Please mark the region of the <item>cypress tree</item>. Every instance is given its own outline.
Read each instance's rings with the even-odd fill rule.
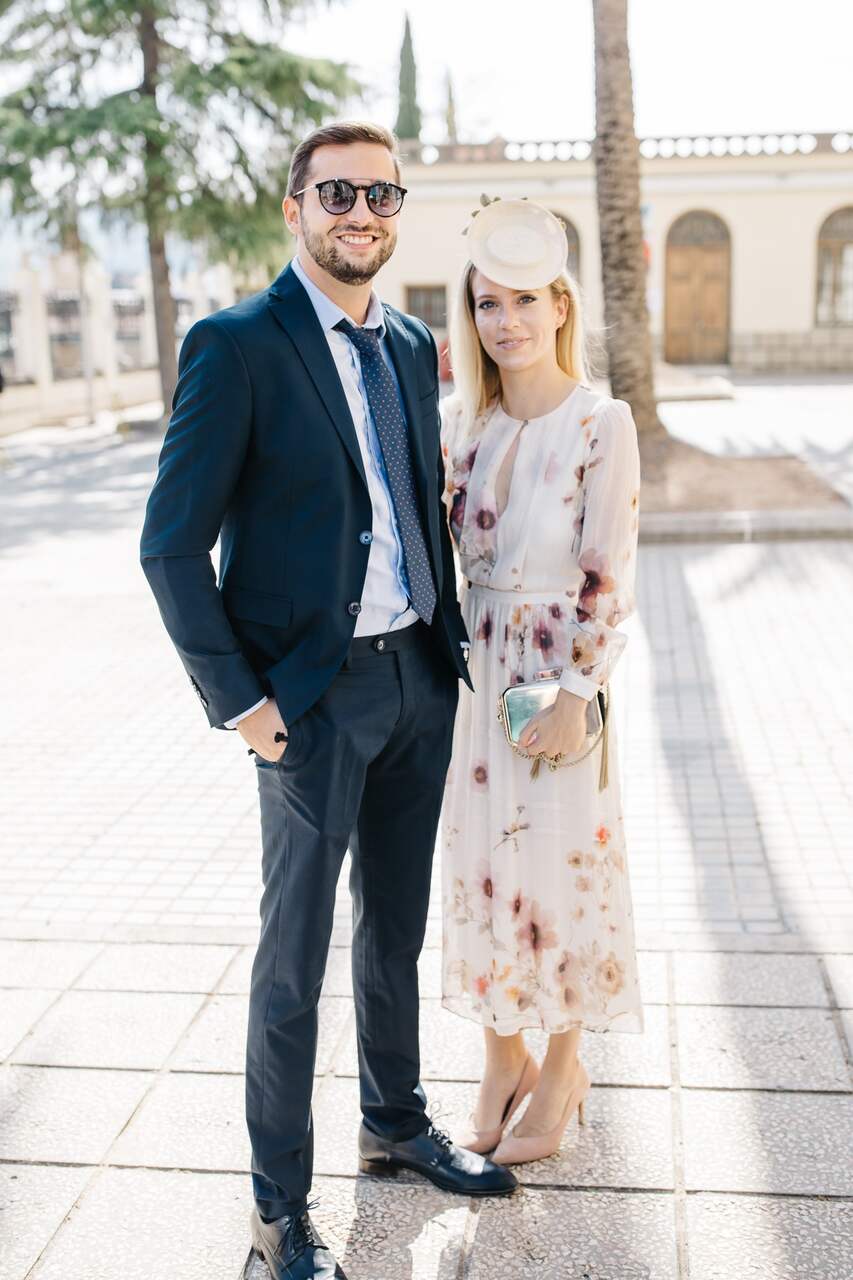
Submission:
[[[407,13],[405,20],[405,25],[400,57],[399,86],[399,104],[395,132],[400,139],[409,140],[419,140],[421,129],[421,113],[417,101],[417,74],[412,41],[410,20]]]
[[[454,144],[458,142],[457,124],[455,103],[452,80],[449,70],[447,76],[446,133],[448,142]]]

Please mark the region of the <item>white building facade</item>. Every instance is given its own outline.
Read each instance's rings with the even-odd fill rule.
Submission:
[[[643,139],[641,143],[641,189],[648,300],[656,357],[668,363],[749,373],[853,372],[853,134],[839,133]],[[544,203],[564,220],[591,332],[602,331],[603,311],[594,164],[590,142],[581,140],[510,143],[498,138],[487,144],[409,148],[404,155],[403,182],[408,189],[397,249],[377,281],[383,299],[424,319],[444,343],[448,305],[466,257],[463,230],[484,193],[505,198],[525,196]],[[66,419],[91,407],[116,409],[157,398],[156,343],[148,279],[141,277],[129,288],[114,289],[100,263],[86,266],[86,307],[92,335],[91,353],[84,351],[79,264],[61,253],[34,266],[23,261],[13,279],[0,281],[0,363],[7,385],[0,399],[0,433]],[[176,282],[179,339],[194,320],[233,301],[240,293],[226,267],[216,267]],[[599,372],[604,372],[603,345],[592,348]]]
[[[641,142],[641,195],[648,280],[647,295],[657,357],[670,363],[728,367],[737,372],[853,371],[853,135],[811,135],[646,139]],[[508,143],[498,139],[487,145],[425,148],[406,157],[403,181],[408,190],[397,252],[381,273],[381,293],[389,302],[420,314],[438,330],[466,255],[462,232],[482,193],[505,198],[526,196],[545,204],[564,219],[591,329],[601,329],[603,312],[594,163],[587,141]]]

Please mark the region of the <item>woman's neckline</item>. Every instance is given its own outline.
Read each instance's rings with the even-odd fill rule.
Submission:
[[[520,426],[543,420],[565,408],[575,395],[585,384],[578,382],[567,395],[553,408],[544,414],[523,418],[514,417],[508,413],[500,399],[497,403],[499,409],[506,419]]]

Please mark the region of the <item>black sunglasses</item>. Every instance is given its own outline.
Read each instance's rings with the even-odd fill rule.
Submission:
[[[365,191],[368,208],[375,214],[382,217],[394,216],[401,208],[407,190],[393,183],[385,182],[376,182],[369,184],[355,184],[345,179],[330,179],[315,184],[293,193],[295,197],[315,188],[318,192],[320,202],[325,211],[334,215],[344,214],[355,206],[358,191]]]

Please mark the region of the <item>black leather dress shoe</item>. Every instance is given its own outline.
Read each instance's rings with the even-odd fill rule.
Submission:
[[[426,1130],[412,1138],[401,1142],[393,1142],[374,1134],[362,1123],[359,1134],[360,1168],[362,1172],[382,1176],[392,1175],[400,1168],[410,1169],[421,1174],[444,1190],[468,1196],[496,1196],[511,1194],[518,1186],[517,1180],[507,1168],[495,1164],[483,1156],[453,1145],[450,1138],[431,1124]]]
[[[300,1214],[287,1215],[271,1223],[264,1222],[255,1208],[251,1216],[252,1248],[242,1270],[240,1280],[267,1280],[267,1270],[271,1280],[347,1280],[345,1275],[313,1226],[307,1209]]]

